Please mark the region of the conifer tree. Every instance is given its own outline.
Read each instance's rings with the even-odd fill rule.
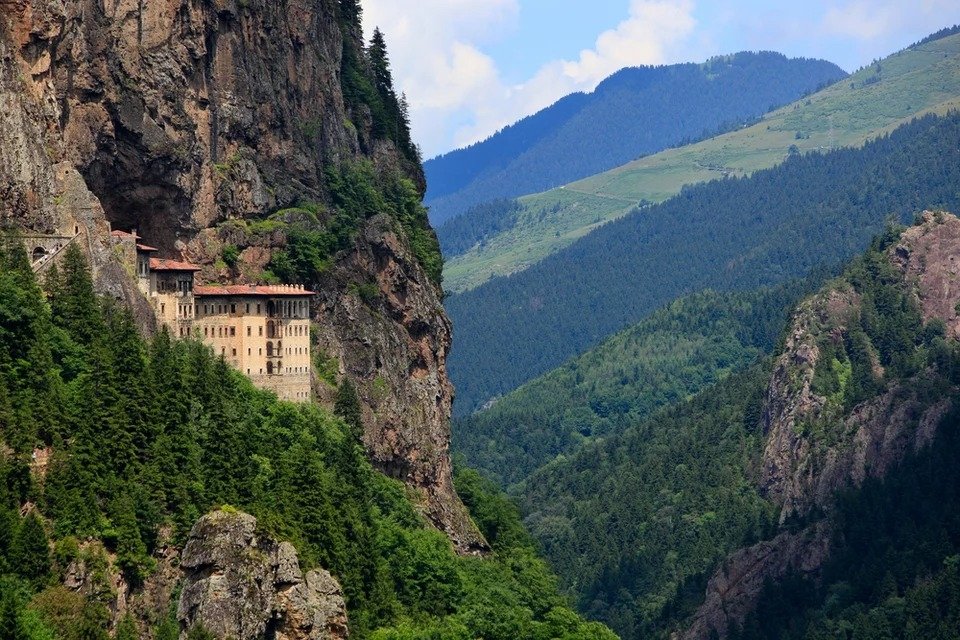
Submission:
[[[48,574],[50,567],[50,558],[48,540],[42,521],[34,512],[30,512],[19,527],[13,543],[12,556],[15,572],[24,579],[36,581],[42,579]]]
[[[134,584],[138,584],[146,578],[153,566],[153,562],[142,539],[138,525],[134,502],[130,495],[126,493],[120,493],[112,502],[110,512],[111,517],[117,536],[117,562]]]
[[[350,25],[351,27],[359,29],[362,24],[362,8],[360,0],[339,0],[340,17],[344,24]]]
[[[354,441],[358,442],[362,440],[363,432],[362,412],[356,388],[350,380],[344,379],[339,386],[335,400],[334,409],[334,413],[343,419],[351,431],[349,434]]]
[[[15,586],[9,581],[0,581],[0,640],[26,640],[27,637],[21,625],[18,613],[19,605]]]
[[[376,88],[385,102],[390,99],[395,102],[396,98],[393,87],[393,80],[384,36],[378,27],[374,31],[367,49]]]
[[[67,330],[74,340],[83,345],[89,345],[103,325],[98,302],[94,291],[92,277],[86,259],[76,244],[69,246],[64,253],[62,274],[51,284],[57,288],[51,291],[54,321],[60,326]]]

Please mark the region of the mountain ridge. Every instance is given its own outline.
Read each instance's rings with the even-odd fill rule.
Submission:
[[[497,229],[472,249],[449,259],[445,267],[445,288],[455,293],[475,288],[493,278],[518,272],[590,233],[603,224],[623,216],[639,204],[656,203],[677,195],[685,186],[730,176],[742,176],[780,163],[791,154],[860,145],[926,112],[941,114],[960,107],[960,35],[950,28],[855,72],[850,78],[766,115],[756,124],[690,145],[666,150],[549,191],[520,197],[522,208],[508,229]]]
[[[678,296],[705,288],[730,289],[754,288],[800,277],[810,269],[840,262],[861,250],[890,214],[907,219],[913,211],[931,206],[957,207],[953,142],[960,111],[943,117],[925,116],[859,148],[791,156],[783,165],[744,176],[686,187],[679,197],[644,208],[609,224],[525,271],[462,294],[447,296],[447,307],[458,328],[449,365],[458,393],[455,415],[463,415],[597,343]],[[588,315],[591,323],[579,322]]]
[[[774,105],[786,103],[822,85],[843,78],[846,74],[830,62],[802,58],[792,59],[774,52],[743,52],[712,58],[706,62],[622,69],[604,80],[593,92],[574,94],[471,147],[446,154],[423,164],[428,177],[427,205],[431,207],[431,220],[438,225],[476,204],[495,198],[516,196],[556,186],[643,155],[757,117]],[[454,192],[450,180],[470,182]]]

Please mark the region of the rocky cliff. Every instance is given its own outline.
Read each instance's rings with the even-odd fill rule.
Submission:
[[[192,629],[199,625],[218,638],[245,640],[267,637],[289,640],[333,640],[348,637],[346,607],[339,584],[329,573],[321,569],[302,572],[295,549],[289,542],[279,543],[258,531],[255,518],[246,514],[217,511],[201,518],[193,528],[182,553],[180,565],[185,577],[177,614],[183,630]]]
[[[422,172],[408,145],[382,136],[371,107],[344,92],[344,75],[364,72],[360,29],[336,0],[74,0],[0,0],[0,222],[39,232],[78,235],[92,263],[99,291],[128,301],[146,328],[151,325],[149,310],[110,250],[108,228],[136,229],[165,255],[183,256],[203,264],[206,278],[254,280],[286,237],[276,232],[246,253],[253,272],[233,273],[214,267],[223,245],[218,231],[227,220],[256,220],[306,201],[332,208],[327,171],[363,158],[378,172],[401,173],[423,192]],[[451,388],[444,368],[450,333],[436,284],[425,276],[400,225],[375,216],[362,224],[351,249],[336,256],[329,280],[311,285],[321,291],[315,308],[324,350],[339,359],[339,371],[357,382],[364,404],[365,440],[373,461],[386,473],[405,480],[422,494],[425,514],[464,552],[486,548],[451,486],[448,451]],[[358,286],[377,284],[379,303],[365,306],[354,295]],[[351,59],[359,69],[344,70]]]
[[[767,437],[758,481],[761,492],[780,510],[780,524],[808,523],[798,529],[790,527],[772,539],[733,553],[710,580],[704,602],[681,637],[687,639],[707,638],[714,631],[723,637],[752,610],[766,580],[777,580],[790,572],[815,577],[830,551],[830,512],[838,490],[860,486],[867,477],[883,477],[908,453],[929,445],[943,416],[951,409],[956,392],[930,367],[907,379],[890,378],[873,347],[868,348],[872,377],[878,382],[877,393],[849,408],[838,399],[853,374],[832,354],[829,362],[822,352],[850,344],[856,327],[861,325],[864,302],[851,283],[841,278],[799,307],[789,328],[782,353],[777,357],[767,392],[762,427]],[[883,256],[912,306],[919,310],[922,323],[942,322],[946,338],[958,338],[960,288],[956,284],[959,270],[960,220],[951,214],[926,212],[917,226],[907,229]],[[818,368],[835,372],[842,388],[829,394],[817,380]]]
[[[451,329],[437,292],[387,216],[372,217],[362,232],[362,239],[327,273],[317,299],[318,347],[341,363],[343,373],[357,383],[365,424],[364,441],[373,464],[388,475],[402,480],[420,492],[425,515],[450,538],[461,553],[482,553],[488,548],[453,490],[448,430],[436,428],[448,422],[454,392],[446,374],[445,359],[451,343]],[[363,294],[355,283],[365,282],[374,287]]]

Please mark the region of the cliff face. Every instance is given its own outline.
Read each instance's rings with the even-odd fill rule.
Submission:
[[[874,378],[883,381],[882,391],[847,410],[815,387],[817,366],[826,366],[821,346],[831,343],[841,345],[850,339],[851,326],[859,324],[863,301],[850,284],[842,280],[800,306],[793,319],[781,354],[776,361],[767,392],[762,426],[767,436],[759,479],[759,490],[780,509],[780,524],[796,519],[814,521],[798,531],[787,531],[772,539],[733,553],[709,582],[705,600],[682,637],[688,639],[707,638],[714,629],[724,638],[731,623],[738,623],[752,610],[766,580],[777,580],[792,571],[816,577],[829,552],[831,510],[837,490],[860,486],[867,477],[884,477],[910,450],[918,450],[932,442],[938,425],[952,406],[956,390],[941,381],[936,394],[917,382],[938,380],[938,373],[930,368],[906,380],[888,379],[875,353],[871,355]],[[885,256],[918,308],[924,322],[943,321],[947,337],[958,337],[960,288],[955,285],[959,269],[960,219],[948,214],[925,213],[920,224],[905,231]]]
[[[211,266],[219,254],[208,247],[219,223],[229,219],[259,218],[304,201],[327,203],[326,169],[367,157],[378,171],[400,170],[422,188],[421,169],[388,141],[375,136],[372,111],[363,104],[346,103],[340,81],[344,52],[363,57],[358,26],[345,25],[336,0],[0,0],[0,221],[43,233],[80,234],[100,291],[127,301],[147,328],[152,315],[111,251],[108,228],[136,229],[165,255],[181,255],[205,265],[205,275],[225,276]],[[422,492],[425,513],[463,551],[485,548],[452,487],[448,451],[451,388],[444,367],[450,332],[436,286],[425,277],[402,230],[375,215],[361,231],[352,250],[337,257],[315,307],[324,349],[339,359],[341,373],[356,380],[364,404],[365,440],[374,464]],[[258,268],[268,263],[271,247],[282,246],[286,238],[279,234],[251,252]],[[352,290],[376,282],[380,301],[372,307],[359,303]]]
[[[5,51],[9,99],[21,104],[20,114],[12,114],[11,129],[22,131],[25,118],[39,135],[27,135],[32,143],[18,144],[19,168],[39,167],[33,180],[23,179],[22,212],[34,198],[42,212],[53,196],[46,165],[63,160],[78,170],[101,202],[107,218],[118,227],[135,227],[164,249],[171,250],[220,218],[262,213],[321,192],[323,163],[336,161],[359,152],[358,138],[343,125],[347,118],[338,82],[343,40],[332,0],[292,0],[287,2],[203,0],[80,0],[76,2],[18,0],[1,4],[7,29]]]
[[[369,220],[355,248],[340,259],[326,277],[317,300],[319,349],[340,361],[343,373],[356,382],[364,416],[364,441],[373,463],[386,474],[401,480],[420,491],[425,515],[441,530],[446,532],[460,553],[480,553],[488,547],[453,490],[448,430],[436,428],[449,420],[453,393],[444,365],[451,341],[451,329],[437,292],[388,217],[382,214]],[[368,285],[358,290],[357,282]]]
[[[181,558],[181,567],[186,577],[180,597],[177,615],[184,630],[200,625],[216,637],[249,640],[264,637],[273,637],[291,640],[334,640],[348,637],[346,606],[338,583],[329,573],[321,569],[303,573],[295,549],[287,542],[279,543],[258,531],[255,518],[246,514],[218,511],[202,517],[193,528]]]

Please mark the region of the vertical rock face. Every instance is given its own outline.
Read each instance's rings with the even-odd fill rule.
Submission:
[[[255,517],[244,514],[218,511],[201,518],[193,528],[181,557],[181,567],[186,576],[178,607],[178,616],[183,634],[199,624],[216,637],[242,640],[269,637],[285,640],[334,640],[348,637],[346,606],[338,582],[325,570],[314,570],[304,574],[301,570],[296,552],[290,543],[279,543],[257,532]]]
[[[323,164],[359,152],[357,136],[348,129],[338,76],[343,43],[332,0],[290,0],[276,3],[263,0],[76,0],[21,0],[2,4],[7,30],[5,74],[13,73],[32,104],[20,109],[41,133],[41,153],[78,168],[114,223],[139,229],[167,250],[219,218],[261,213],[321,190]],[[25,165],[36,164],[38,151],[23,142],[10,146]],[[43,195],[43,176],[39,176],[38,195]]]
[[[910,452],[932,443],[938,424],[952,406],[957,391],[944,382],[945,393],[939,398],[924,397],[911,380],[891,380],[883,392],[846,411],[813,390],[814,373],[822,355],[818,346],[825,339],[841,344],[852,322],[859,322],[861,300],[849,284],[840,283],[802,304],[793,319],[782,354],[777,358],[768,388],[763,424],[767,437],[759,480],[760,490],[780,509],[781,525],[793,517],[807,518],[817,509],[828,515],[796,533],[788,532],[732,554],[709,582],[705,600],[682,637],[686,640],[708,638],[713,631],[725,638],[731,623],[739,623],[753,609],[766,580],[776,580],[791,570],[816,577],[829,552],[829,516],[837,490],[859,486],[869,477],[881,478]],[[901,273],[925,320],[943,320],[948,337],[960,338],[960,220],[951,214],[926,212],[920,224],[902,233],[899,243],[888,250],[887,259]],[[879,362],[873,363],[876,378],[885,376]],[[937,377],[937,371],[924,371],[917,377]]]
[[[364,440],[371,459],[380,470],[420,490],[425,515],[449,536],[460,553],[481,553],[488,548],[454,491],[449,453],[449,421],[453,392],[446,373],[446,357],[451,341],[451,330],[436,289],[401,238],[389,216],[382,215],[371,218],[354,248],[337,263],[324,282],[317,300],[319,346],[327,355],[336,357],[343,365],[344,373],[357,383],[364,415]],[[357,282],[368,286],[358,291]]]
[[[370,112],[347,113],[339,77],[345,47],[359,51],[358,33],[344,33],[337,15],[339,0],[0,0],[0,218],[43,233],[67,227],[82,229],[100,291],[128,300],[146,325],[149,312],[110,251],[107,227],[134,228],[165,254],[214,261],[201,247],[216,225],[229,218],[260,217],[302,201],[324,201],[326,168],[366,155],[379,167],[402,167],[422,187],[422,173],[386,142],[373,140]],[[411,255],[404,235],[376,216],[358,240],[356,250],[340,259],[320,299],[318,319],[326,348],[340,359],[342,372],[357,381],[365,403],[366,444],[379,468],[422,491],[425,514],[464,552],[485,548],[452,487],[448,449],[451,388],[444,369],[450,331],[437,290]],[[377,304],[364,306],[350,290],[373,283],[381,293]],[[259,255],[261,267],[269,258],[269,247]]]

